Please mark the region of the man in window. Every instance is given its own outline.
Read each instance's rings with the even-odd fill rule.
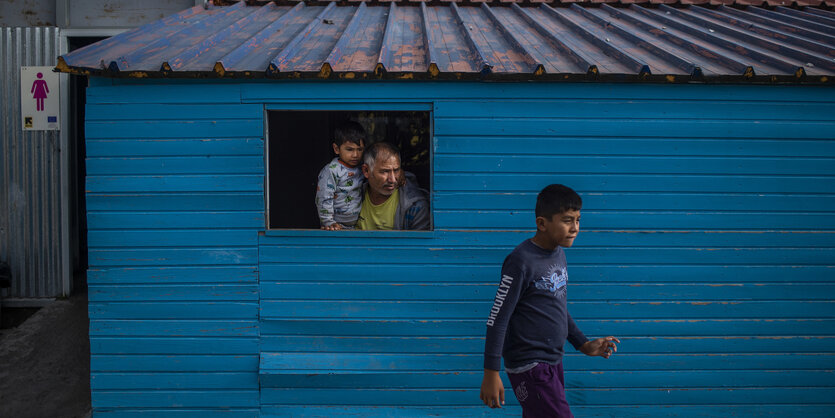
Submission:
[[[363,196],[362,207],[357,223],[357,228],[364,230],[428,230],[430,225],[430,215],[427,191],[418,187],[414,174],[402,171],[399,150],[389,143],[379,142],[368,147],[363,154],[362,171],[367,180]]]

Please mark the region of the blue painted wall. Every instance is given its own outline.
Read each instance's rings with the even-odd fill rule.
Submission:
[[[89,231],[89,276],[92,403],[96,416],[167,416],[176,410],[176,416],[257,416],[259,407],[258,364],[259,353],[258,326],[257,234],[264,226],[263,169],[263,124],[259,105],[241,105],[237,88],[210,88],[202,98],[187,92],[190,87],[168,88],[165,93],[147,94],[142,87],[109,87],[97,82],[88,91],[87,122],[87,200]]]
[[[577,416],[828,416],[835,400],[835,88],[779,86],[487,83],[244,83],[95,80],[88,92],[87,124],[92,374],[95,416],[168,416],[347,416],[502,415],[479,406],[484,320],[490,308],[503,256],[532,233],[532,209],[538,189],[557,181],[576,188],[585,199],[581,237],[568,253],[570,310],[588,336],[612,334],[622,337],[621,352],[610,360],[579,356],[570,349],[565,361],[568,397]],[[264,231],[264,106],[333,109],[406,102],[431,104],[434,120],[433,233],[393,234]],[[511,392],[505,414],[520,414]]]

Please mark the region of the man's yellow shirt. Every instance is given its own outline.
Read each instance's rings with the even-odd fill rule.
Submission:
[[[392,230],[394,225],[394,219],[399,200],[399,189],[396,189],[392,195],[383,203],[379,205],[375,205],[371,202],[367,189],[362,202],[362,208],[359,215],[357,223],[357,229],[362,230]]]

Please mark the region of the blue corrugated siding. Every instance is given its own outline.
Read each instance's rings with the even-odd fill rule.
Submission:
[[[263,126],[258,105],[241,105],[236,89],[212,88],[210,97],[189,96],[175,87],[167,93],[150,96],[135,87],[126,97],[107,96],[114,88],[101,81],[88,90],[87,123],[87,197],[89,232],[89,275],[92,403],[97,416],[160,416],[177,412],[177,416],[258,416],[258,337],[257,234],[263,227]]]
[[[584,196],[582,235],[568,252],[571,312],[588,335],[616,334],[622,338],[621,352],[608,361],[569,353],[565,360],[569,401],[578,416],[683,416],[772,415],[827,416],[835,402],[835,181],[835,88],[776,86],[435,83],[368,83],[160,84],[126,80],[124,85],[99,84],[89,90],[88,177],[93,404],[98,413],[220,411],[282,415],[421,416],[428,413],[469,416],[496,413],[478,406],[484,321],[490,306],[503,257],[530,233],[535,192],[552,181],[570,184]],[[434,233],[394,238],[349,236],[324,232],[263,235],[263,103],[383,103],[408,101],[434,104]],[[519,414],[510,391],[506,413]]]

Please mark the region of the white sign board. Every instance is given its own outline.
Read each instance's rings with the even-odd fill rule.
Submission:
[[[52,71],[54,67],[46,66],[22,66],[20,74],[21,86],[21,113],[23,130],[60,130],[60,107],[59,74]]]

